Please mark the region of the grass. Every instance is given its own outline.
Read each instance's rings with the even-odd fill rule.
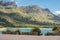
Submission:
[[[4,15],[0,15],[0,17],[6,19],[9,22],[12,23],[14,26],[22,26],[22,27],[40,27],[45,25],[37,25],[37,24],[28,24],[28,23],[23,23],[23,22],[21,23],[20,19],[23,20],[25,22],[30,20],[39,22],[44,23],[44,22],[53,24],[53,23],[58,23],[59,24],[59,22],[55,22],[55,20],[50,20],[50,18],[52,18],[53,17],[53,15],[47,13],[46,14],[44,12],[40,14],[36,14],[36,13],[26,13],[26,12],[24,12],[25,10],[23,10],[24,8],[17,8],[17,9],[5,9],[5,7],[0,6],[0,12],[2,12]],[[13,16],[11,17],[7,15],[13,14]],[[22,18],[25,18],[25,19],[22,19]],[[14,14],[16,14],[14,15]],[[50,15],[48,16],[48,15]],[[27,20],[27,19],[29,19]],[[48,26],[50,26],[48,25]],[[6,15],[5,14],[6,14]],[[25,19],[26,19],[26,20]],[[18,21],[19,20],[19,21]]]
[[[1,29],[3,26],[0,26]]]

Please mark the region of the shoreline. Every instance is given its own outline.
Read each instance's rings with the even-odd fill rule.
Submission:
[[[45,30],[49,29],[49,30],[53,28],[40,28],[41,30]],[[19,29],[34,29],[32,28],[16,28]],[[0,28],[0,30],[4,30],[8,28]],[[16,29],[15,27],[14,29]]]
[[[45,29],[43,30],[51,29],[53,28],[40,28],[41,30]],[[21,29],[34,29],[32,28],[18,28]]]

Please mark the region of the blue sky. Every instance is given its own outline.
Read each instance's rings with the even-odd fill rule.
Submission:
[[[51,9],[49,10],[55,14],[60,14],[60,0],[12,0],[10,1],[15,1],[19,6],[23,6],[34,5],[38,5],[43,8],[46,8]]]

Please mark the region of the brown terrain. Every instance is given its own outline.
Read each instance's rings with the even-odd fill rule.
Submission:
[[[60,36],[37,36],[25,35],[13,35],[1,34],[0,36],[0,40],[60,40]]]

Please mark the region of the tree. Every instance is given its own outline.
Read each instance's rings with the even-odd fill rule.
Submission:
[[[20,35],[20,31],[19,29],[15,32]]]
[[[40,35],[41,31],[40,28],[36,27],[35,26],[32,30],[32,32],[37,33],[37,35]]]
[[[55,27],[54,26],[53,31],[58,32],[59,32],[59,27]]]

